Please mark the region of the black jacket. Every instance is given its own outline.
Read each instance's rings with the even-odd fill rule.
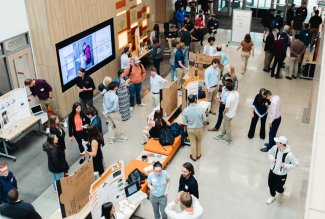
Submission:
[[[180,192],[181,191],[187,192],[199,199],[199,194],[198,185],[197,181],[194,176],[191,176],[187,179],[181,175],[180,178],[179,183],[179,187],[178,191]]]
[[[61,153],[60,154],[59,148],[58,146],[50,150],[49,147],[49,143],[47,142],[43,144],[43,151],[45,151],[47,153],[48,157],[48,168],[50,172],[54,173],[58,173],[67,172],[69,168],[67,161],[65,159]]]
[[[264,27],[270,28],[268,29],[271,31],[272,31],[271,29],[271,25],[274,18],[274,15],[269,13],[266,13],[263,17],[261,21]]]
[[[287,22],[286,21],[287,25],[291,26],[291,21],[293,20],[294,16],[294,12],[292,8],[290,8],[287,10],[287,14],[286,18]]]
[[[5,204],[0,207],[0,215],[5,217],[13,219],[41,219],[41,216],[39,215],[31,204],[24,202],[21,199],[20,201],[14,202],[10,202]]]
[[[76,131],[75,123],[74,120],[74,116],[71,112],[69,115],[68,125],[69,127],[68,126],[69,132],[69,137],[73,136],[73,133],[77,132]],[[88,117],[82,112],[80,114],[82,120],[82,124],[84,125],[86,124],[90,124],[90,121]]]
[[[53,127],[50,128],[50,133],[56,135],[58,139],[58,145],[60,150],[63,151],[66,149],[65,140],[65,131],[62,129],[61,128],[62,132],[57,128]]]
[[[272,50],[273,44],[275,40],[273,32],[270,32],[267,36],[265,44],[264,51],[268,51],[272,52]]]

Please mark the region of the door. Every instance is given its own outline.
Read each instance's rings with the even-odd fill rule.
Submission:
[[[25,87],[24,82],[24,80],[28,78],[32,78],[32,79],[36,78],[35,70],[33,61],[32,52],[30,47],[28,47],[7,56],[7,63],[9,68],[8,70],[12,85],[12,89],[23,87]],[[26,89],[28,95],[30,95],[31,94],[30,89]]]
[[[242,5],[242,0],[218,0],[217,3],[217,15],[228,16],[232,16],[232,10],[235,9],[242,8],[243,4]]]

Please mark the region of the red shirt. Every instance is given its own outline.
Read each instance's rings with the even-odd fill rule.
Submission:
[[[204,26],[204,21],[199,18],[195,20],[195,23],[199,25],[199,28],[203,28]]]

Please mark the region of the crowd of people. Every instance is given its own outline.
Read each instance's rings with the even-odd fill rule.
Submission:
[[[175,24],[166,26],[167,30],[162,37],[157,23],[150,34],[150,41],[153,46],[152,60],[154,65],[150,70],[150,92],[153,110],[159,105],[159,97],[160,91],[168,81],[161,76],[160,63],[162,59],[162,43],[163,37],[168,45],[165,50],[170,56],[170,81],[177,80],[178,88],[182,88],[182,79],[188,71],[189,51],[221,57],[213,59],[211,65],[205,70],[204,79],[208,101],[212,103],[208,113],[198,105],[197,96],[188,95],[188,106],[184,109],[182,117],[191,148],[189,157],[194,163],[202,157],[203,126],[207,124],[207,117],[209,113],[217,116],[217,123],[207,131],[219,132],[213,139],[228,145],[232,144],[232,134],[231,121],[236,117],[239,99],[239,81],[229,55],[222,51],[222,44],[215,45],[219,23],[211,8],[212,1],[202,1],[202,8],[195,17],[185,13],[184,8],[188,5],[187,1],[176,0],[175,5]],[[80,165],[88,158],[93,160],[95,171],[101,174],[105,171],[102,148],[106,143],[124,142],[128,140],[122,128],[122,122],[129,121],[133,108],[145,106],[141,99],[142,84],[147,75],[146,69],[137,57],[131,57],[130,48],[124,47],[121,57],[121,68],[113,81],[111,77],[105,77],[97,87],[102,96],[103,112],[99,112],[93,105],[93,98],[96,85],[84,68],[79,68],[76,88],[79,94],[79,101],[74,103],[67,122],[58,110],[51,86],[47,81],[40,79],[26,79],[24,84],[32,90],[29,99],[37,96],[44,111],[47,111],[49,106],[56,115],[49,116],[47,141],[42,146],[48,157],[48,169],[53,175],[53,186],[56,190],[56,181],[68,174],[69,166],[66,160],[65,128],[68,128],[69,141],[76,140],[80,154]],[[319,15],[319,11],[315,8],[308,23],[304,23],[307,15],[306,3],[296,10],[293,3],[288,11],[286,23],[280,15],[274,16],[275,10],[270,9],[261,21],[265,27],[264,48],[264,72],[271,72],[271,77],[282,79],[281,72],[288,50],[290,66],[287,79],[297,78],[306,48],[312,49],[322,20]],[[271,197],[265,202],[269,204],[283,197],[288,171],[300,164],[293,154],[285,136],[276,137],[281,121],[281,98],[265,88],[261,88],[252,103],[251,123],[247,135],[249,139],[254,138],[257,122],[261,120],[259,135],[260,139],[266,139],[266,122],[269,115],[269,132],[268,141],[259,151],[268,153],[271,164],[268,181]],[[188,162],[184,163],[179,181],[178,195],[175,200],[167,204],[167,197],[170,185],[170,177],[167,171],[162,169],[162,164],[157,162],[153,164],[153,171],[148,175],[149,199],[152,205],[155,218],[200,218],[203,213],[203,209],[199,202],[199,194],[198,183],[194,176],[194,166]],[[2,215],[18,218],[29,214],[31,218],[41,218],[33,207],[19,199],[17,182],[12,172],[8,170],[8,165],[0,161],[0,200],[2,205],[0,211]],[[171,125],[158,109],[142,131],[144,140],[141,144],[146,144],[149,138],[158,139],[162,129]],[[241,50],[241,72],[244,76],[248,71],[248,61],[250,56],[254,57],[254,44],[249,33],[247,34],[236,50]],[[115,218],[115,211],[113,203],[109,202],[102,205],[102,218]],[[102,123],[98,113],[104,113],[108,127],[108,139],[104,141]],[[179,203],[183,212],[177,213],[174,209]],[[203,42],[206,36],[208,43],[203,47]],[[12,209],[23,209],[19,214]],[[207,11],[211,11],[208,19]]]

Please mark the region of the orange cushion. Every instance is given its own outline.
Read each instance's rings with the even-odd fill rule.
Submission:
[[[143,173],[147,175],[150,173],[143,170],[145,169],[145,168],[153,164],[150,163],[141,161],[142,160],[132,160],[125,168],[125,178],[127,179],[129,175],[133,170],[137,168]],[[146,193],[148,189],[148,184],[147,180],[140,185],[141,187],[141,191],[145,192]]]
[[[174,141],[173,146],[164,146],[164,149],[159,142],[159,140],[149,139],[149,140],[146,145],[145,144],[144,150],[160,154],[168,156],[173,156],[178,149],[181,143],[181,136],[177,136]]]

